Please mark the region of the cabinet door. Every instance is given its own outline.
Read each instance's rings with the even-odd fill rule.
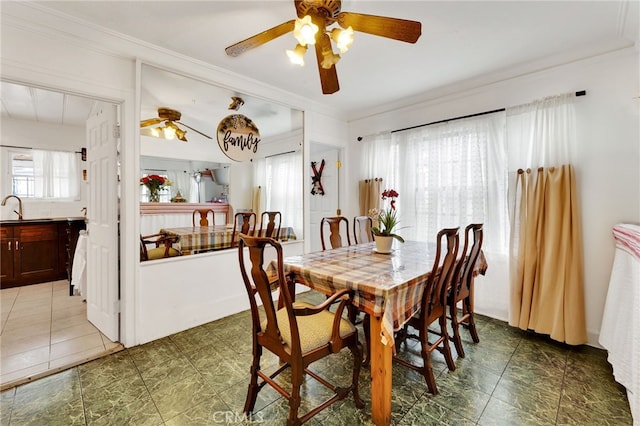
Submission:
[[[13,227],[2,227],[0,230],[0,280],[2,283],[2,288],[7,287],[14,279],[14,254],[16,246],[13,237]]]
[[[57,225],[54,223],[42,225],[22,225],[14,229],[14,237],[18,240],[19,248],[15,265],[15,272],[16,278],[25,283],[43,282],[49,280],[57,279],[61,278],[59,268],[59,257],[58,234]]]

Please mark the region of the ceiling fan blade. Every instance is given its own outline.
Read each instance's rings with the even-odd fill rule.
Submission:
[[[421,22],[395,18],[347,12],[343,12],[338,15],[337,20],[338,24],[343,28],[351,26],[353,30],[406,42],[411,43],[415,43],[421,35]]]
[[[157,118],[152,118],[154,119],[149,119],[141,121],[140,123],[140,127],[146,127],[152,125],[158,124],[163,122],[164,120],[165,119]]]
[[[323,47],[328,45],[329,50],[331,47],[331,43],[328,35],[325,32],[324,37],[321,37],[315,45],[315,49],[321,84],[323,94],[332,94],[340,90],[339,85],[335,63],[328,69],[323,68],[321,64],[324,58],[322,53]]]
[[[211,139],[213,138],[209,136],[187,125],[181,122],[177,121],[175,122],[177,123],[203,136],[204,136],[209,139]]]
[[[290,20],[246,39],[230,46],[225,49],[225,52],[230,56],[237,56],[248,50],[259,46],[287,33],[293,31],[295,24],[295,20]]]

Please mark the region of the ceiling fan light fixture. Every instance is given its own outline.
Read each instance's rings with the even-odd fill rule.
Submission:
[[[350,48],[353,43],[354,39],[354,32],[351,26],[347,27],[349,28],[344,29],[336,28],[332,29],[330,33],[331,39],[335,42],[337,47],[341,53],[345,53]]]
[[[187,131],[184,131],[178,128],[178,129],[175,130],[175,134],[178,140],[182,141],[187,142],[186,135]]]
[[[299,44],[303,46],[314,45],[316,41],[315,37],[318,32],[318,26],[312,22],[310,15],[306,15],[301,19],[299,18],[295,20],[294,29],[293,33]]]
[[[293,50],[285,50],[292,64],[297,65],[304,66],[304,55],[307,51],[307,47],[300,44],[297,44]]]
[[[165,126],[163,130],[163,135],[165,139],[167,139],[171,140],[176,138],[176,134],[178,129],[177,126],[176,127],[174,123],[168,122]]]
[[[323,50],[322,54],[323,58],[321,63],[321,67],[324,69],[329,69],[337,63],[340,59],[340,55],[335,54],[332,50],[328,49],[327,50]]]

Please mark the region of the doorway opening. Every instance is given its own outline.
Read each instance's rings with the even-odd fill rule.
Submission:
[[[87,218],[90,227],[97,205],[115,206],[115,211],[104,224],[109,230],[109,246],[116,258],[109,270],[110,284],[114,300],[101,300],[96,304],[90,288],[105,284],[94,282],[96,263],[89,257],[87,261],[87,294],[81,296],[70,293],[70,279],[44,282],[1,289],[0,330],[2,345],[0,352],[0,386],[2,390],[68,368],[122,349],[117,329],[108,331],[97,321],[89,321],[88,313],[94,305],[117,306],[119,290],[118,250],[119,246],[118,220],[119,166],[113,174],[103,174],[109,178],[112,189],[108,195],[96,189],[97,178],[89,173],[92,156],[87,156],[87,149],[91,150],[92,136],[88,131],[90,118],[100,109],[116,110],[114,121],[119,122],[119,106],[108,101],[48,89],[19,82],[0,81],[0,88],[3,94],[2,133],[3,144],[0,148],[0,162],[5,166],[9,149],[68,151],[77,154],[78,171],[80,184],[80,198],[66,200],[54,197],[29,197],[22,200],[25,219]],[[119,164],[117,136],[109,130],[111,136],[106,147],[114,159],[114,165]],[[69,253],[61,242],[55,254],[61,264],[73,261],[74,253]],[[10,182],[0,176],[0,190],[4,193],[12,193]],[[2,211],[1,220],[12,220],[11,211]],[[101,239],[97,232],[95,237],[90,235],[87,239]]]

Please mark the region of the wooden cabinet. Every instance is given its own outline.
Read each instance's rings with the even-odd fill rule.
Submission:
[[[51,281],[68,278],[70,273],[68,249],[69,235],[66,230],[69,221],[63,220],[51,220],[35,221],[11,221],[11,223],[3,223],[0,228],[1,248],[0,254],[1,258],[0,287],[5,288]],[[63,232],[59,231],[63,224]]]
[[[16,249],[17,245],[13,236],[13,227],[0,227],[0,281],[2,288],[5,288],[5,282],[12,281],[14,275],[13,254]]]

